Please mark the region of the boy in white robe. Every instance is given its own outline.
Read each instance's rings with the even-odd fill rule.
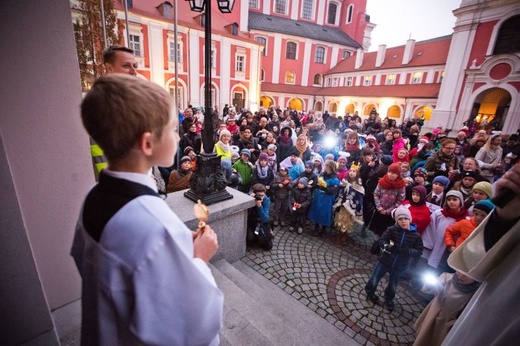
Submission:
[[[83,101],[81,111],[83,123],[90,136],[100,145],[109,161],[109,167],[101,172],[99,181],[87,195],[80,214],[71,251],[82,279],[82,326],[81,345],[215,345],[219,343],[218,334],[222,324],[223,294],[218,288],[207,264],[219,247],[215,232],[207,225],[203,231],[191,232],[158,195],[155,183],[148,173],[152,166],[172,166],[179,139],[177,133],[178,120],[170,96],[162,88],[150,82],[119,74],[111,74],[97,80]]]

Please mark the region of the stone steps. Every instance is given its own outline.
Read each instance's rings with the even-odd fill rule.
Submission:
[[[225,295],[224,312],[224,326],[221,332],[221,345],[359,345],[357,342],[324,319],[300,303],[291,296],[241,261],[237,261],[232,264],[223,259],[213,264],[212,270],[218,285]]]

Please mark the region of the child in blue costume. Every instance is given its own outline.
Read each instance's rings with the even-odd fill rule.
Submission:
[[[315,233],[319,236],[325,236],[325,229],[332,226],[333,220],[333,207],[339,186],[340,182],[337,176],[336,165],[333,160],[325,160],[324,171],[320,176],[313,194],[311,205],[309,212],[308,218],[315,223]]]

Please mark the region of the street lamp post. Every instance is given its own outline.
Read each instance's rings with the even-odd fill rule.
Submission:
[[[208,205],[224,200],[232,198],[232,195],[225,190],[227,183],[221,168],[221,160],[213,151],[214,139],[212,118],[213,114],[211,91],[212,74],[211,43],[211,4],[212,0],[185,0],[190,2],[190,7],[192,11],[200,12],[204,11],[205,46],[204,63],[204,79],[205,83],[204,92],[204,106],[205,110],[204,119],[204,127],[202,131],[202,136],[203,152],[198,157],[196,169],[190,181],[190,190],[185,193],[185,197],[195,202],[199,200]],[[219,9],[222,13],[231,13],[234,4],[234,0],[217,0]]]

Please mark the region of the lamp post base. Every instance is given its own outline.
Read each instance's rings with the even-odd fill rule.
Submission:
[[[203,203],[207,205],[213,204],[225,200],[233,198],[233,196],[226,191],[227,182],[221,168],[221,159],[215,153],[203,154],[198,155],[196,168],[190,180],[190,190],[184,193],[185,197],[195,202],[199,200]]]

